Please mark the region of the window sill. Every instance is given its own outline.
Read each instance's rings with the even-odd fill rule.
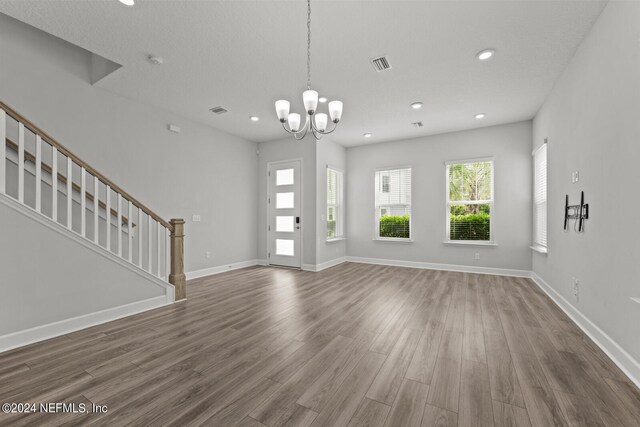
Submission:
[[[326,239],[326,243],[330,243],[335,242],[347,240],[345,236],[338,236],[340,237],[328,238]]]
[[[375,237],[374,236],[373,241],[384,242],[390,242],[409,243],[413,243],[413,239],[409,238],[385,238]]]
[[[529,248],[536,252],[546,255],[547,255],[547,248],[545,247],[540,246],[536,245],[533,245]]]
[[[498,244],[492,241],[452,241],[448,240],[443,242],[443,243],[447,245],[462,246],[485,246],[496,247],[497,245]]]

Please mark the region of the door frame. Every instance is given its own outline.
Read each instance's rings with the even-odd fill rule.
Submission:
[[[267,162],[266,172],[267,186],[266,195],[264,201],[266,208],[266,221],[265,225],[266,233],[266,251],[267,253],[266,266],[279,266],[276,264],[271,264],[269,255],[270,251],[270,235],[271,231],[269,228],[270,223],[269,200],[271,188],[271,185],[269,173],[272,165],[276,165],[286,163],[300,161],[300,216],[302,216],[300,238],[300,267],[298,267],[301,271],[304,264],[304,250],[303,252],[304,242],[305,219],[304,212],[304,193],[303,188],[304,182],[303,177],[304,173],[303,164],[303,158],[294,158],[290,159]]]

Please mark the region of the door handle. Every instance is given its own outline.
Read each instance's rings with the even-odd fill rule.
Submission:
[[[300,218],[298,215],[296,218],[296,229],[300,229]]]

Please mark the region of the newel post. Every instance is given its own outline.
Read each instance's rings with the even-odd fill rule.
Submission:
[[[171,238],[171,267],[169,277],[169,281],[175,288],[175,300],[178,301],[186,298],[186,277],[184,273],[184,226],[185,220],[181,219],[171,219],[170,222],[173,228],[170,236]]]

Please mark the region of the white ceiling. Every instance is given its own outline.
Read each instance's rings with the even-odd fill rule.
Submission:
[[[344,101],[343,121],[331,138],[345,147],[531,119],[601,11],[606,1],[350,1],[312,0],[312,87],[331,99]],[[258,142],[286,137],[275,115],[273,104],[276,99],[290,99],[294,111],[302,112],[301,94],[306,84],[306,1],[182,1],[138,0],[131,9],[115,0],[0,0],[0,11],[118,63],[124,67],[98,83],[100,87],[123,96],[166,109],[221,130]],[[368,60],[385,53],[394,68],[381,74],[374,71]],[[492,60],[483,63],[475,59],[476,52],[491,47],[498,51]],[[154,66],[146,60],[148,53],[164,57],[164,66]],[[230,111],[217,117],[207,110],[220,104]],[[414,111],[408,105],[414,101],[424,101],[424,108]],[[473,117],[478,111],[487,114],[481,122]],[[410,124],[422,120],[424,127],[416,130]],[[248,121],[251,114],[261,117],[259,122]],[[364,132],[374,133],[371,139],[362,138]]]

